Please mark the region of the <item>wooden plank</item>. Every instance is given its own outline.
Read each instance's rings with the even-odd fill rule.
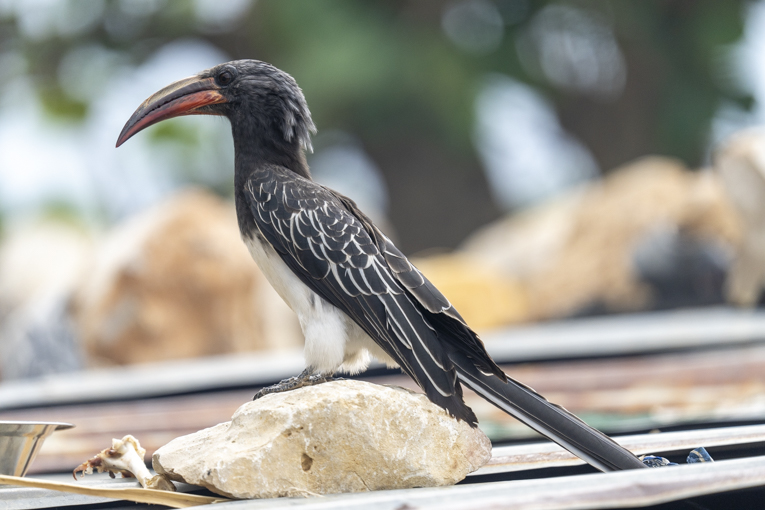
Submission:
[[[0,510],[29,510],[103,504],[118,501],[114,498],[102,497],[98,496],[72,493],[40,488],[3,485],[0,485]],[[88,487],[117,489],[124,488],[140,488],[140,484],[135,479],[118,477],[114,479],[110,478],[106,473],[97,473],[78,479],[76,484]],[[47,481],[73,483],[70,473],[65,475],[46,475],[38,478]],[[178,492],[186,493],[200,490],[197,486],[181,483],[175,483]],[[139,508],[137,504],[132,504],[132,508]]]
[[[85,495],[66,493],[47,489],[0,485],[0,510],[10,509],[17,510],[25,510],[51,508],[80,505],[101,504],[116,501],[112,498],[97,497],[92,495]],[[95,475],[86,481],[88,485],[94,487],[109,487],[113,488],[128,487],[134,488],[140,484],[134,479],[125,479],[121,478],[113,479],[108,478],[104,479],[105,475]],[[67,481],[72,481],[70,476]]]
[[[11,476],[0,475],[0,484],[18,487],[36,488],[69,493],[100,498],[104,498],[167,506],[174,508],[183,508],[224,502],[228,499],[159,490],[147,490],[140,486],[120,487],[114,487],[94,486],[86,484],[78,484]]]

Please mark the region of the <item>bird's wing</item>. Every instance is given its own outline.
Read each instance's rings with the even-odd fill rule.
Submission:
[[[489,355],[481,339],[469,326],[450,302],[371,221],[356,205],[352,200],[332,191],[352,215],[357,218],[375,241],[392,275],[421,307],[423,314],[431,325],[441,332],[440,339],[472,360],[477,368],[488,375],[493,374],[505,382],[506,376]]]
[[[334,192],[285,170],[272,168],[254,173],[246,184],[244,193],[259,232],[288,266],[312,290],[348,315],[425,390],[431,400],[447,409],[455,416],[471,423],[477,422],[474,414],[464,403],[456,372],[433,325],[423,316],[428,313],[408,291],[406,282],[413,282],[412,269],[396,272],[380,249],[364,222],[351,213],[342,199]],[[431,289],[427,307],[441,310],[451,306],[428,281]],[[406,258],[395,250],[401,258],[397,266],[403,269]],[[422,288],[425,278],[414,288]]]

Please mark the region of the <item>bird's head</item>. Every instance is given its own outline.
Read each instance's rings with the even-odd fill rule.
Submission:
[[[171,84],[151,96],[141,104],[125,125],[117,141],[117,148],[141,130],[163,120],[184,115],[218,115],[227,117],[231,122],[235,139],[244,139],[249,143],[272,145],[278,150],[300,149],[311,150],[310,134],[316,131],[303,94],[293,77],[267,63],[255,60],[239,60],[218,65],[193,76]]]

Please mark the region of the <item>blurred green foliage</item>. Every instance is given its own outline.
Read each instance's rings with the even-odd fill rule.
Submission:
[[[54,200],[48,202],[40,212],[39,217],[41,219],[65,224],[78,229],[84,229],[77,206],[67,201]]]
[[[88,110],[88,104],[69,96],[60,88],[54,84],[49,86],[38,86],[38,92],[41,103],[46,112],[54,119],[81,121],[87,116]]]

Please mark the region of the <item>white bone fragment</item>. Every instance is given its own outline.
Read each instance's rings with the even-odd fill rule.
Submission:
[[[124,478],[135,477],[144,488],[171,491],[176,491],[175,485],[164,475],[152,476],[144,462],[146,450],[141,447],[137,439],[131,435],[127,435],[120,439],[112,439],[112,447],[103,450],[98,454],[75,468],[72,475],[77,479],[77,473],[92,474],[94,469],[98,472],[108,472],[113,479],[116,473],[120,473]]]

